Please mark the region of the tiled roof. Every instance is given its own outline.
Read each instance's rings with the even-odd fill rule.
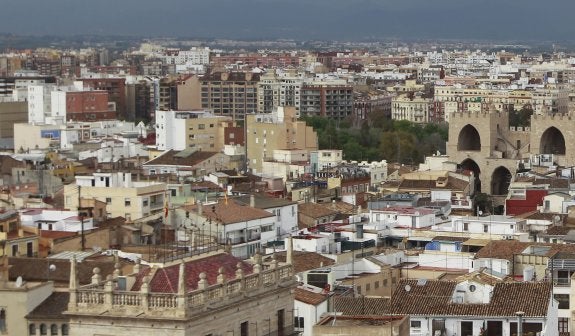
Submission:
[[[565,178],[549,178],[547,179],[536,179],[533,181],[533,185],[543,185],[548,184],[550,189],[568,189],[569,187],[569,180]]]
[[[569,232],[569,231],[574,229],[573,227],[563,226],[552,226],[548,228],[545,233],[547,235],[559,235],[559,236],[563,235],[567,235]]]
[[[468,186],[469,182],[449,176],[444,186],[439,186],[436,184],[436,180],[424,180],[406,179],[402,180],[399,186],[399,189],[415,189],[419,190],[442,189],[449,189],[454,190],[461,191],[465,190]]]
[[[290,200],[272,197],[259,193],[261,194],[254,194],[255,208],[265,209],[277,207],[281,207],[296,204],[296,202]],[[246,205],[250,205],[250,195],[247,195],[234,198],[238,203]]]
[[[346,315],[395,314],[439,316],[515,316],[516,311],[524,311],[527,317],[543,317],[547,315],[547,310],[551,295],[551,284],[546,282],[539,282],[495,283],[491,303],[481,304],[452,303],[452,295],[457,282],[449,281],[428,280],[424,285],[418,285],[418,280],[402,280],[390,299],[384,298],[368,298],[336,297],[335,302],[336,310]]]
[[[340,212],[333,210],[326,206],[320,204],[314,203],[303,203],[298,205],[298,213],[314,218],[319,218],[338,214]]]
[[[339,296],[334,298],[335,303],[334,305],[336,310],[343,313],[343,315],[384,315],[390,313],[389,305],[391,300],[387,298],[359,297],[356,298],[347,296]]]
[[[298,273],[322,267],[326,267],[335,264],[334,260],[315,252],[293,251],[293,262],[294,272]],[[282,262],[286,262],[286,252],[277,252],[276,257],[277,261]]]
[[[63,284],[69,284],[70,268],[70,260],[66,259],[25,258],[9,258],[9,264],[12,266],[9,271],[9,279],[14,280],[20,275],[25,281],[44,281],[48,280]],[[110,260],[103,261],[85,260],[77,264],[78,280],[81,285],[90,283],[94,268],[97,267],[100,269],[100,274],[104,280],[107,275],[113,274],[114,268],[114,261]],[[56,269],[49,272],[49,265],[55,265]]]
[[[218,270],[222,267],[227,280],[234,279],[236,272],[238,263],[240,263],[245,275],[253,273],[253,266],[227,253],[221,253],[216,255],[208,256],[204,258],[189,261],[185,263],[185,278],[186,292],[197,289],[200,273],[205,272],[207,276],[206,279],[209,285],[217,283]],[[168,293],[177,293],[178,289],[179,267],[178,263],[173,265],[157,269],[150,281],[150,288],[151,292]],[[135,291],[140,290],[141,282],[131,288]],[[140,272],[149,272],[143,270]]]
[[[394,314],[427,315],[486,316],[515,316],[516,311],[524,311],[526,317],[542,317],[547,315],[547,310],[551,295],[552,285],[547,282],[533,282],[497,283],[493,291],[491,302],[487,304],[452,303],[452,295],[455,288],[456,282],[446,281],[429,280],[423,285],[418,285],[418,280],[402,280],[393,294],[390,308]],[[406,285],[410,286],[407,292]]]
[[[67,319],[69,318],[62,313],[67,310],[68,306],[69,298],[69,292],[53,292],[51,295],[26,316],[27,319],[32,320],[40,320]]]
[[[54,239],[65,238],[75,236],[78,234],[75,232],[59,231],[55,231],[41,230],[40,233],[40,237],[50,239]]]
[[[296,288],[295,291],[295,299],[304,303],[316,306],[328,299],[328,296],[320,293],[316,293],[302,288]]]
[[[495,240],[492,241],[476,253],[475,258],[491,258],[509,260],[511,261],[514,255],[522,253],[527,248],[530,246],[536,246],[541,247],[546,246],[550,247],[549,251],[544,256],[550,257],[559,252],[575,252],[575,245],[569,244],[557,244],[543,243],[521,242],[514,240]]]
[[[193,205],[184,206],[185,211],[189,211],[198,212],[198,207],[202,206],[202,216],[205,218],[214,220],[221,224],[230,224],[252,220],[273,217],[273,214],[264,210],[250,207],[249,205],[242,205],[231,199],[226,200],[220,200],[216,203],[203,205]]]
[[[217,154],[217,152],[199,151],[194,152],[186,157],[175,157],[181,151],[170,150],[153,159],[145,163],[144,162],[144,166],[149,165],[169,165],[188,166],[192,167],[208,159]]]

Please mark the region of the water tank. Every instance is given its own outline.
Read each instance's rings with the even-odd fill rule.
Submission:
[[[526,266],[523,271],[523,280],[526,281],[534,281],[535,270],[533,266]]]

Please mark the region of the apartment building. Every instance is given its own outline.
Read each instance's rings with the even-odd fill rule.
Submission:
[[[305,122],[301,121],[297,121],[297,111],[295,107],[278,107],[270,114],[255,114],[247,116],[246,130],[247,138],[246,137],[248,166],[253,173],[260,173],[262,170],[262,163],[267,158],[272,156],[275,149],[298,149],[310,151],[317,150],[318,143],[317,138],[317,134],[311,126],[307,126]]]
[[[201,77],[201,107],[212,111],[217,115],[226,116],[230,117],[234,120],[244,120],[247,113],[254,113],[257,109],[257,103],[258,97],[257,92],[260,79],[260,75],[256,73],[246,72],[214,72]]]
[[[303,84],[303,79],[298,76],[294,73],[277,73],[273,72],[262,75],[258,84],[257,93],[257,113],[271,113],[277,107],[285,107],[287,106],[294,107],[296,112],[296,117],[299,117],[300,113],[300,94]]]
[[[76,176],[76,183],[64,186],[64,207],[68,209],[77,209],[79,196],[86,199],[95,199],[106,203],[107,217],[123,217],[128,221],[135,220],[153,214],[161,212],[165,205],[167,186],[165,183],[146,181],[132,181],[130,173],[116,172],[118,173],[93,173],[93,175],[80,176]]]
[[[334,80],[332,81],[314,81],[304,83],[300,91],[300,115],[305,116],[319,116],[339,119],[343,119],[352,115],[354,106],[353,86],[348,85],[342,80]]]
[[[183,150],[189,148],[200,150],[216,152],[223,150],[226,138],[224,135],[226,127],[231,127],[235,126],[230,117],[217,116],[207,111],[169,111],[156,111],[156,145],[159,150]]]
[[[420,95],[415,95],[407,94],[398,96],[392,99],[392,105],[391,116],[393,120],[407,120],[416,123],[425,123],[429,122],[432,111],[432,98],[426,98]]]
[[[5,256],[7,255],[15,257],[21,256],[34,257],[38,255],[38,237],[37,230],[33,229],[24,229],[21,224],[18,212],[14,210],[0,210],[0,256]]]

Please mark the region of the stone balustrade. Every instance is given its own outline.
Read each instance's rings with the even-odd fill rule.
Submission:
[[[140,291],[121,291],[114,288],[114,281],[111,277],[98,283],[94,283],[71,290],[73,299],[69,305],[69,312],[84,313],[92,313],[98,310],[107,311],[112,314],[115,309],[124,313],[132,311],[135,316],[144,313],[152,313],[159,316],[188,317],[197,314],[242,300],[246,296],[253,296],[264,293],[280,286],[285,287],[294,285],[293,267],[288,264],[279,266],[277,262],[273,262],[270,268],[263,270],[261,265],[255,265],[253,274],[244,275],[242,270],[239,266],[235,278],[227,280],[222,274],[218,279],[217,283],[208,285],[206,279],[206,275],[202,273],[196,289],[185,294],[177,293],[157,293],[151,292],[147,282],[143,283]]]

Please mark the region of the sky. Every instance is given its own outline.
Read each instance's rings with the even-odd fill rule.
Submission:
[[[570,0],[323,0],[95,0],[0,0],[0,33],[8,33],[32,35],[74,35],[81,34],[188,37],[246,39],[289,38],[304,40],[353,40],[394,38],[405,39],[472,39],[518,41],[571,41],[575,39],[575,1]]]

